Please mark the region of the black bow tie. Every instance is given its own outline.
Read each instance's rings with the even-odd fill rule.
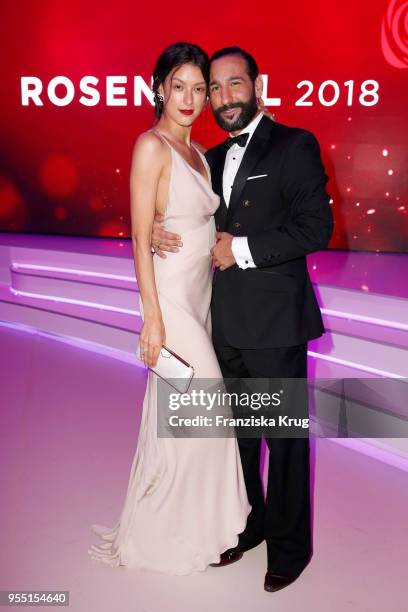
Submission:
[[[237,135],[239,136],[231,137],[227,138],[224,144],[227,150],[234,144],[238,144],[238,146],[243,147],[245,147],[248,139],[249,137],[249,133],[247,132],[245,133]]]

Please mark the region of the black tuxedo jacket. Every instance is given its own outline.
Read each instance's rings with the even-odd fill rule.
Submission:
[[[223,197],[222,180],[226,151],[223,143],[207,151],[206,158],[210,166],[213,190],[222,198],[215,216],[217,231],[225,231],[235,236],[247,236],[249,246],[256,268],[240,269],[237,264],[223,271],[216,269],[213,280],[212,319],[229,344],[238,348],[267,348],[299,345],[322,334],[324,329],[320,311],[307,270],[306,255],[326,247],[333,231],[333,217],[326,186],[328,178],[322,164],[319,145],[312,133],[302,129],[289,127],[273,121],[265,116],[261,120],[251,138],[235,178],[228,208]]]

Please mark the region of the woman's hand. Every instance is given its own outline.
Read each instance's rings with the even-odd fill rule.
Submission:
[[[141,358],[147,367],[153,368],[157,363],[160,351],[165,342],[165,331],[164,324],[160,316],[154,317],[145,317],[144,323],[140,335],[140,346]]]
[[[258,97],[260,98],[257,98],[257,105],[259,110],[262,110],[263,114],[273,121],[275,121],[275,114],[273,113],[271,113],[265,108],[264,103],[262,97]]]

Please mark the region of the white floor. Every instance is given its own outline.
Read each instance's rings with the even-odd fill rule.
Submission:
[[[363,612],[408,612],[408,473],[382,463],[328,440],[312,441],[312,481],[314,505],[314,557],[297,582],[277,593],[267,593],[262,589],[267,557],[264,544],[245,554],[240,562],[225,568],[209,568],[204,572],[183,578],[105,566],[88,558],[87,547],[94,538],[90,531],[91,522],[114,524],[120,510],[137,436],[144,372],[138,368],[47,339],[9,330],[0,330],[1,355],[6,355],[0,374],[1,403],[0,452],[2,502],[1,507],[2,542],[0,557],[0,589],[70,590],[70,610],[77,612],[177,612],[225,611],[260,612],[264,611],[341,612],[348,610]]]

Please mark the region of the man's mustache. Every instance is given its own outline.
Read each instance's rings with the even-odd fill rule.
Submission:
[[[244,104],[240,103],[230,103],[232,104],[225,105],[217,109],[216,112],[217,114],[236,108],[242,108]]]

